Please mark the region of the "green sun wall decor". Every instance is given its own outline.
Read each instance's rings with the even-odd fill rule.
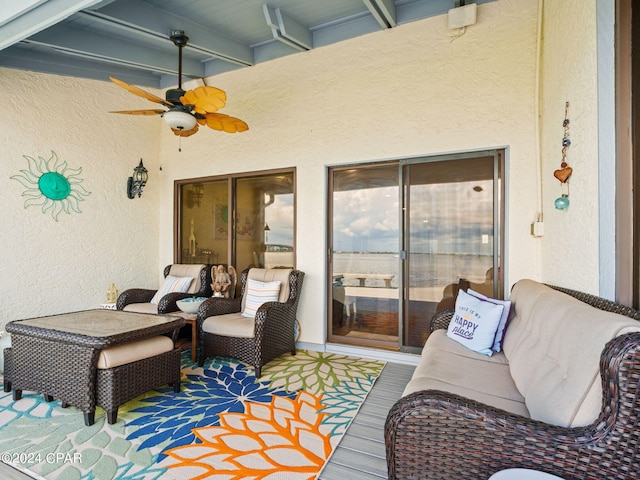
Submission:
[[[41,206],[43,214],[50,213],[57,223],[59,214],[63,211],[70,215],[72,210],[78,213],[82,213],[79,207],[79,202],[84,201],[84,197],[88,196],[91,192],[87,191],[81,184],[83,180],[78,175],[82,172],[82,168],[73,169],[69,168],[66,161],[61,161],[53,150],[48,161],[40,156],[36,159],[26,155],[22,156],[28,161],[28,169],[20,170],[21,173],[9,178],[19,181],[27,189],[21,195],[26,198],[24,205],[25,209],[31,206]]]

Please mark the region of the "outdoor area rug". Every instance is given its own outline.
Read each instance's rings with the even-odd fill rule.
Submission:
[[[147,393],[119,407],[118,422],[109,426],[102,409],[97,408],[95,425],[85,427],[82,412],[73,407],[62,409],[59,401],[47,403],[40,394],[24,392],[21,401],[13,402],[11,392],[0,395],[0,460],[14,466],[34,478],[99,480],[106,479],[312,479],[318,474],[345,432],[384,366],[384,362],[310,351],[299,350],[296,356],[284,355],[263,367],[263,376],[256,382],[253,368],[230,358],[210,357],[202,369],[191,362],[190,350],[182,352],[182,391],[177,394],[168,386]]]

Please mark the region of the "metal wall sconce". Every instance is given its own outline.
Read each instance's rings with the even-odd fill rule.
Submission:
[[[134,172],[132,176],[128,178],[127,187],[127,195],[129,199],[133,199],[136,195],[140,197],[148,179],[148,171],[144,166],[141,158],[139,165],[134,168]]]

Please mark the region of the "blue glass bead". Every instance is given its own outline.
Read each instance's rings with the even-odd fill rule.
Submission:
[[[563,122],[563,126],[565,127],[569,125],[569,123],[570,123],[568,119],[565,119]]]
[[[571,143],[570,139],[565,137],[564,139],[563,137],[562,145],[566,147],[571,145]]]
[[[569,199],[567,195],[561,195],[563,196],[557,198],[554,202],[554,205],[556,209],[560,210],[564,210],[568,208],[569,206]]]

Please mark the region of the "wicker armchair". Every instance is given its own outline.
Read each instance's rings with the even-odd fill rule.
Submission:
[[[200,349],[199,366],[203,366],[205,359],[209,356],[227,356],[238,359],[254,366],[256,379],[261,376],[262,366],[271,360],[286,352],[296,353],[295,336],[296,312],[304,276],[303,272],[297,270],[281,269],[259,269],[254,268],[245,270],[241,274],[241,296],[235,299],[223,298],[210,298],[201,305],[198,312],[197,321]],[[278,302],[266,302],[258,309],[254,318],[242,317],[241,312],[246,304],[248,278],[263,281],[282,280]]]
[[[600,368],[603,392],[603,405],[598,419],[591,425],[578,428],[565,428],[534,420],[442,391],[426,390],[412,393],[400,399],[389,412],[385,427],[385,438],[389,479],[486,479],[499,470],[518,467],[550,472],[567,480],[640,479],[640,333],[630,333],[611,340],[605,347],[601,355]],[[640,319],[640,312],[604,299],[572,290],[551,286],[597,308]],[[432,328],[444,328],[454,312],[450,310],[437,313],[432,322]]]
[[[211,266],[207,265],[172,264],[165,267],[164,272],[165,279],[168,275],[183,277],[190,276],[194,278],[187,292],[182,293],[178,292],[172,292],[165,295],[159,300],[158,304],[150,303],[157,291],[152,289],[135,288],[126,290],[119,295],[116,305],[117,310],[123,310],[141,313],[150,313],[165,314],[175,312],[179,310],[176,304],[177,300],[195,296],[209,297],[212,293],[211,286],[212,281],[211,276]]]

